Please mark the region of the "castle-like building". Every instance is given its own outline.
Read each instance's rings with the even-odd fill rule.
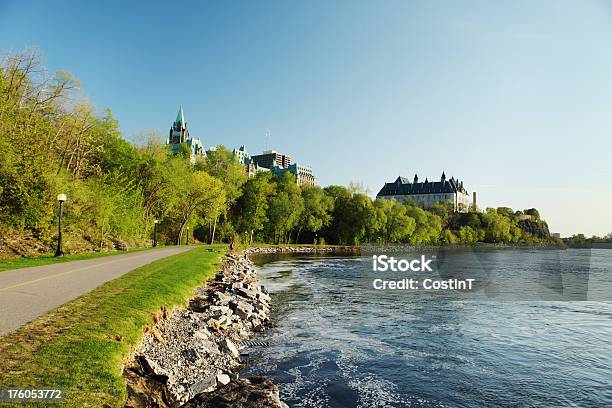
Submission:
[[[182,106],[180,106],[176,119],[170,129],[169,136],[167,142],[172,148],[172,152],[176,154],[180,152],[180,145],[184,144],[190,149],[190,159],[192,163],[199,159],[203,158],[205,154],[204,146],[200,140],[200,139],[190,137],[189,132],[187,128],[187,124]]]
[[[473,193],[473,199],[471,203],[468,191],[464,188],[463,181],[451,177],[448,181],[443,171],[440,181],[435,182],[431,182],[426,178],[424,182],[419,182],[418,176],[415,174],[412,184],[408,178],[400,176],[393,182],[386,183],[378,193],[376,197],[387,199],[395,199],[399,202],[403,202],[408,199],[413,201],[422,208],[432,207],[435,202],[451,202],[455,211],[460,212],[467,212],[470,206],[476,208],[476,193]]]
[[[291,163],[291,157],[272,150],[265,151],[260,155],[251,156],[243,145],[237,149],[233,149],[232,153],[236,160],[245,166],[245,170],[250,177],[259,172],[271,172],[277,175],[281,175],[287,172],[295,174],[297,185],[316,185],[316,179],[311,168],[297,163]],[[179,110],[176,118],[170,129],[168,138],[166,143],[171,146],[172,151],[175,155],[181,152],[184,146],[189,149],[191,162],[193,163],[205,157],[207,153],[200,139],[191,137],[188,130],[182,105]],[[214,154],[215,148],[211,147],[208,152],[210,154]]]

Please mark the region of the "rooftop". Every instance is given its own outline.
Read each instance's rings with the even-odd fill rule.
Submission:
[[[450,193],[455,193],[459,192],[467,194],[467,190],[463,187],[463,182],[453,177],[447,180],[444,171],[440,180],[441,181],[431,182],[426,178],[424,182],[419,182],[416,173],[412,182],[407,178],[400,176],[393,182],[386,183],[377,195],[378,196],[403,195],[431,194]]]

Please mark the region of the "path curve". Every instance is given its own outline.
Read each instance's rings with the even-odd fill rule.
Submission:
[[[102,284],[137,268],[163,258],[185,252],[194,248],[185,246],[154,249],[118,255],[106,256],[92,259],[66,262],[35,267],[4,271],[0,272],[0,336],[7,334],[34,319],[94,289]]]

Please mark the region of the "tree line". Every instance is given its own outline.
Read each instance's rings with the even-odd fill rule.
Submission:
[[[65,207],[66,247],[110,248],[121,244],[142,245],[152,239],[154,220],[159,220],[157,231],[158,242],[183,243],[187,234],[203,242],[240,242],[353,244],[366,242],[426,244],[548,242],[551,238],[536,209],[515,212],[506,207],[461,213],[454,212],[451,203],[439,203],[428,209],[420,208],[411,202],[401,203],[393,200],[373,199],[356,186],[298,186],[292,173],[277,176],[265,171],[249,179],[244,168],[225,147],[219,146],[193,165],[190,161],[188,147],[174,155],[155,132],[148,133],[140,143],[130,143],[122,137],[117,121],[109,109],[99,113],[90,102],[80,96],[78,80],[66,72],[47,75],[37,51],[7,56],[0,67],[0,160],[0,229],[3,234],[26,234],[48,245],[53,243],[57,218],[57,193],[65,193],[68,197]]]

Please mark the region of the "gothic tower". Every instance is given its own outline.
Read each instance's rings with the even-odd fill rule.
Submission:
[[[169,135],[168,143],[173,144],[186,143],[189,138],[189,133],[187,127],[182,106],[181,105],[178,113],[177,117],[170,130]]]

